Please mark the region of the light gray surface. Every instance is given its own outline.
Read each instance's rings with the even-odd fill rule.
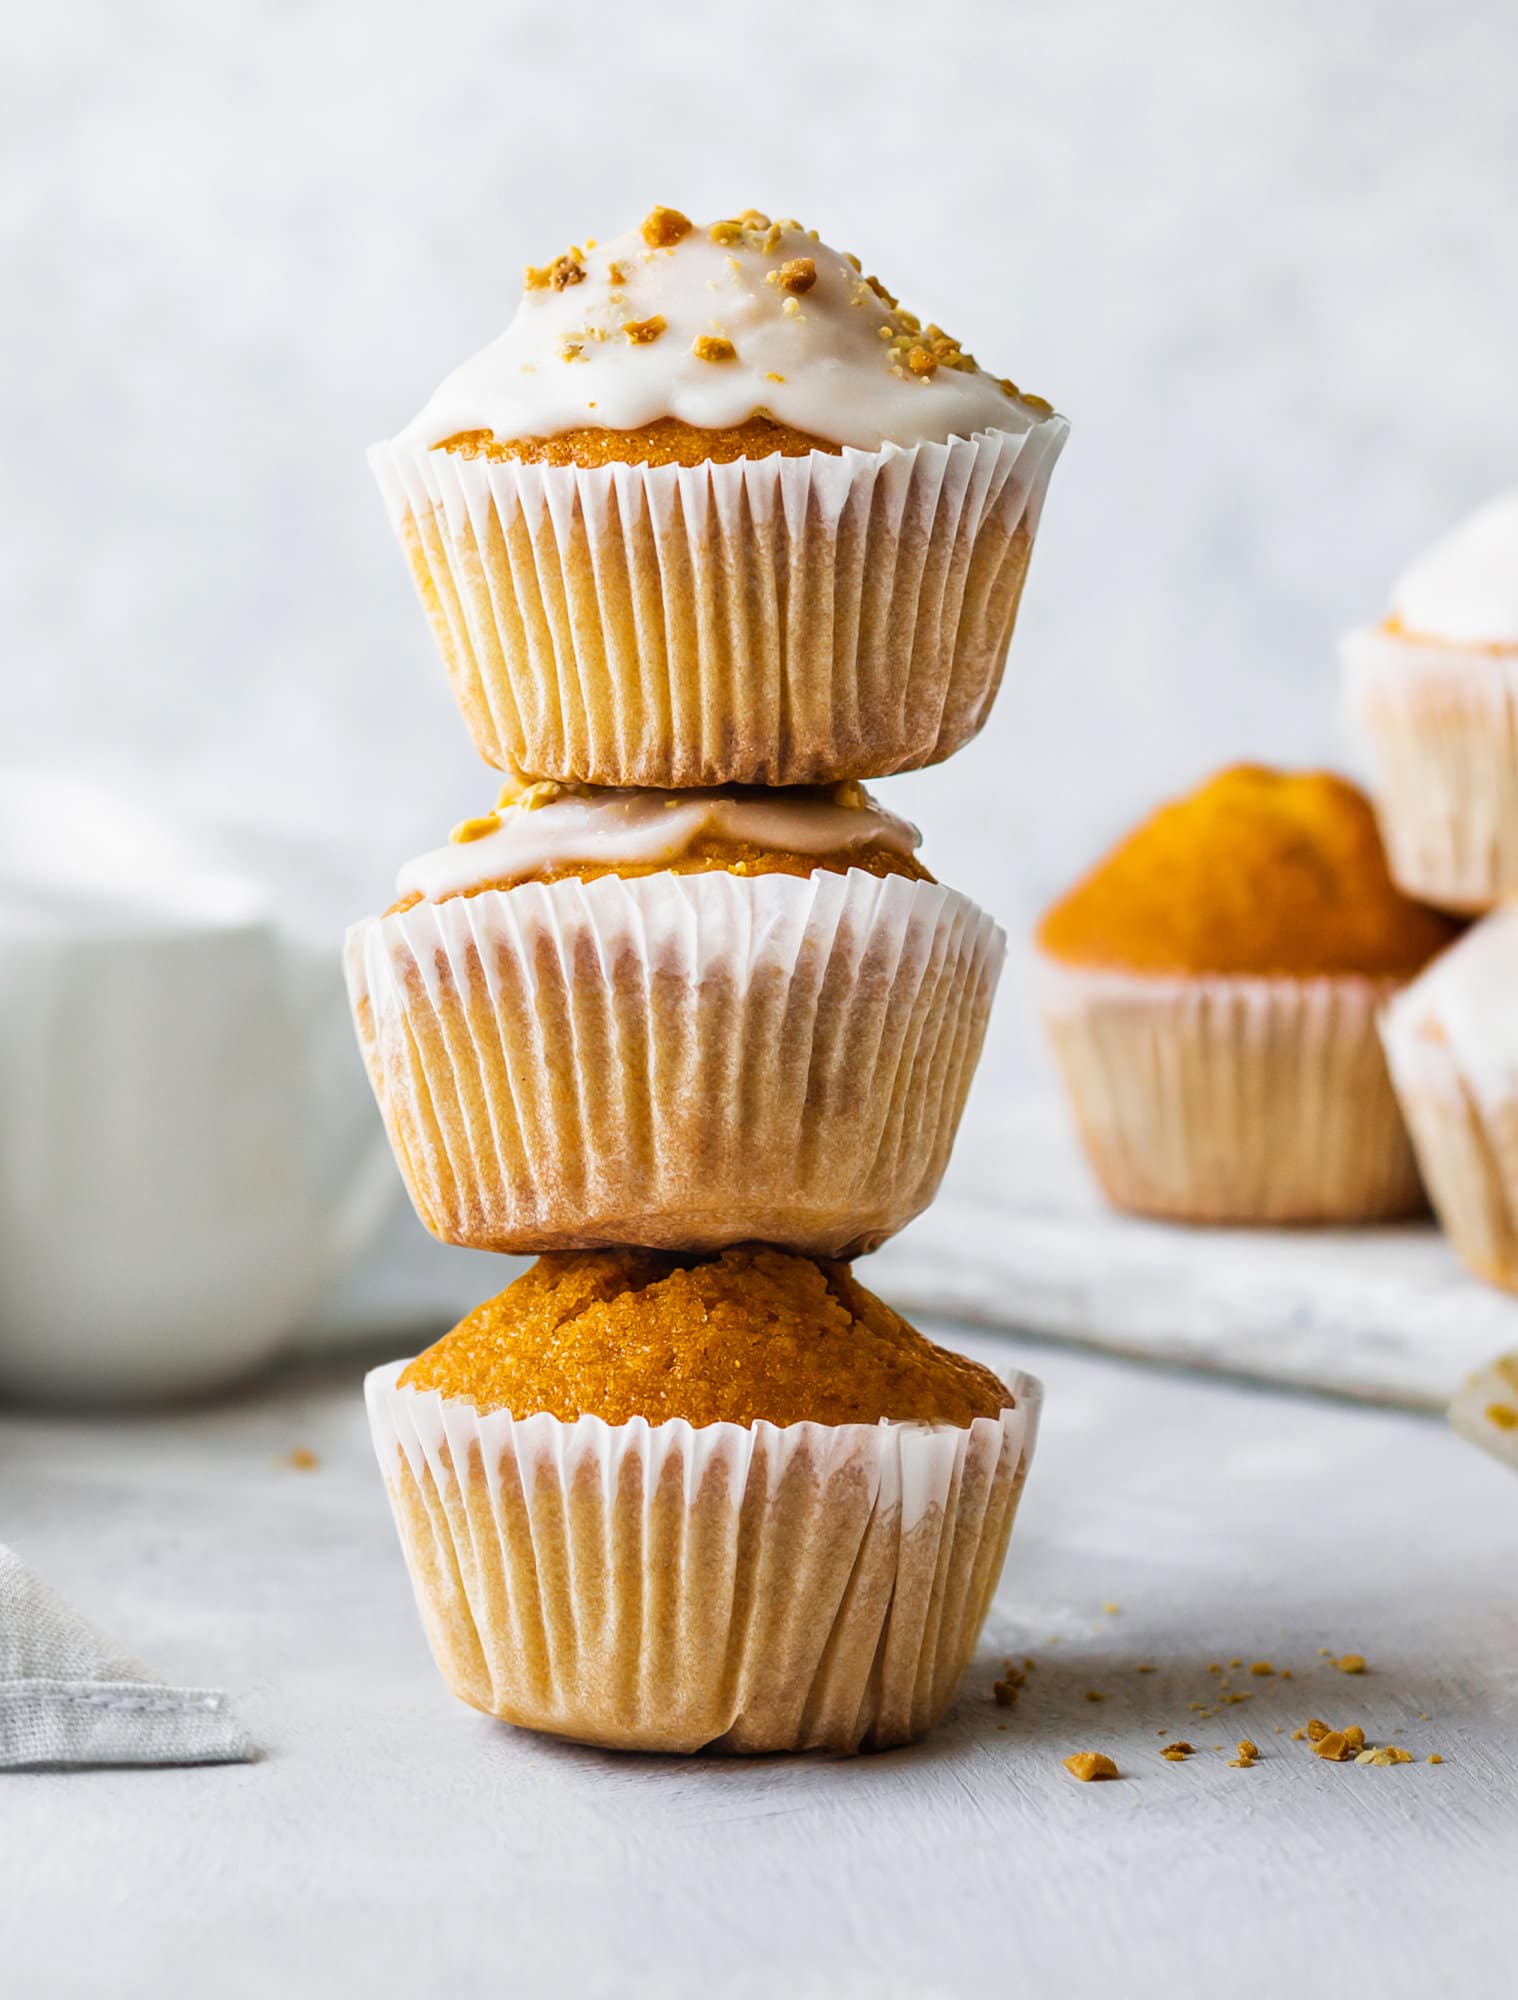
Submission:
[[[625,1759],[520,1736],[458,1707],[441,1690],[421,1640],[363,1423],[358,1370],[293,1380],[200,1415],[111,1425],[0,1419],[0,1516],[17,1545],[87,1609],[172,1671],[234,1688],[266,1760],[227,1770],[5,1776],[0,1782],[0,1965],[17,2000],[104,1996],[405,2000],[442,1993],[945,1996],[1009,1993],[1196,1995],[1495,1999],[1511,1992],[1511,1884],[1518,1861],[1518,1618],[1512,1590],[1518,1484],[1431,1419],[1233,1388],[1071,1353],[976,1340],[976,1352],[1031,1366],[1048,1384],[1047,1420],[986,1649],[950,1722],[924,1747],[871,1760],[722,1762]],[[1314,1714],[1408,1746],[1420,1761],[1391,1770],[1321,1765],[1288,1732]],[[1186,1704],[1214,1693],[1209,1661],[1290,1666],[1294,1681],[1232,1676],[1252,1699],[1204,1722]],[[1038,1657],[1030,1688],[1010,1712],[986,1699],[998,1659],[1007,1650]],[[1119,1784],[1080,1787],[1060,1767],[1074,1748],[1107,1749],[1127,1774]],[[1210,1747],[1248,1733],[1265,1755],[1247,1772]],[[1362,1651],[1372,1671],[1355,1679],[1329,1669],[1317,1649]],[[1189,1765],[1165,1764],[1157,1748],[1180,1735],[1204,1747]],[[310,1473],[281,1462],[296,1445],[320,1454]]]
[[[1370,1229],[1231,1229],[1178,1226],[1122,1215],[1106,1206],[1083,1165],[1063,1106],[1039,1091],[998,1093],[993,1086],[973,1093],[941,1195],[925,1214],[863,1266],[868,1283],[909,1314],[951,1312],[974,1323],[1371,1400],[1442,1411],[1466,1376],[1518,1343],[1518,1299],[1467,1274],[1432,1219]]]

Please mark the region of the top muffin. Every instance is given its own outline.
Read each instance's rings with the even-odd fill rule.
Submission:
[[[772,221],[758,211],[699,227],[674,209],[656,207],[635,227],[605,243],[578,244],[525,273],[521,304],[505,332],[449,376],[397,442],[505,458],[585,466],[622,462],[684,464],[943,441],[988,430],[1022,432],[1050,414],[1049,404],[984,371],[954,338],[906,310],[853,256],[833,250],[794,220]]]
[[[882,776],[945,758],[982,728],[999,685],[1049,477],[1068,429],[1048,404],[980,366],[955,338],[907,310],[856,258],[827,247],[814,231],[752,211],[707,225],[660,206],[608,243],[587,239],[527,269],[520,305],[503,333],[447,379],[412,423],[370,456],[462,712],[485,761],[542,779],[631,788],[815,785]]]

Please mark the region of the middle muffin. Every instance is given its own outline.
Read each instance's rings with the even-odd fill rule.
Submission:
[[[876,1246],[929,1204],[942,1176],[980,1050],[1004,948],[1002,932],[970,900],[936,883],[916,859],[917,829],[882,810],[862,787],[657,792],[509,782],[495,811],[458,827],[450,844],[402,870],[397,904],[349,932],[346,971],[359,1037],[397,1158],[421,1219],[443,1241],[506,1252],[633,1245],[703,1251],[757,1239],[817,1255],[850,1257]]]

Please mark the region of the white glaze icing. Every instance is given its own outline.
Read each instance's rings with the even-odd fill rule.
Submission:
[[[1481,1101],[1492,1102],[1518,1094],[1518,905],[1510,904],[1482,920],[1443,953],[1391,1003],[1389,1013],[1397,1033],[1411,1037],[1438,1028],[1463,1079]]]
[[[397,877],[398,894],[435,901],[495,882],[521,880],[575,865],[669,866],[704,836],[748,843],[767,850],[819,855],[853,852],[872,844],[909,857],[921,842],[917,828],[875,805],[841,806],[828,790],[602,790],[565,793],[533,809],[511,804],[501,811],[499,828],[476,839],[455,842],[410,861]]]
[[[1468,644],[1518,644],[1518,489],[1495,498],[1452,528],[1404,571],[1392,592],[1391,611],[1410,634]]]
[[[832,443],[874,451],[887,442],[907,445],[994,430],[1024,433],[1048,413],[1010,395],[984,370],[939,367],[928,377],[905,371],[880,330],[905,331],[902,313],[886,306],[846,257],[797,228],[785,230],[771,250],[720,245],[699,225],[670,249],[650,249],[638,227],[583,252],[584,280],[563,287],[528,287],[506,331],[448,377],[397,441],[428,449],[464,431],[489,430],[498,438],[548,437],[582,425],[628,431],[669,416],[706,429],[737,425],[758,411]],[[799,295],[768,279],[791,259],[814,262],[816,283]],[[705,334],[732,341],[737,358],[720,363],[696,357],[692,343]],[[659,317],[667,324],[655,339],[637,343],[623,329]],[[565,360],[566,343],[578,344],[579,358]]]

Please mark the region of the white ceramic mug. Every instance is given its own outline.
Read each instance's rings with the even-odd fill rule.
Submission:
[[[217,857],[213,837],[171,827],[155,813],[67,778],[0,776],[0,1393],[78,1406],[196,1394],[251,1370],[291,1340],[394,1202],[397,1184],[348,1036],[335,949],[305,954],[278,921],[269,890]]]

